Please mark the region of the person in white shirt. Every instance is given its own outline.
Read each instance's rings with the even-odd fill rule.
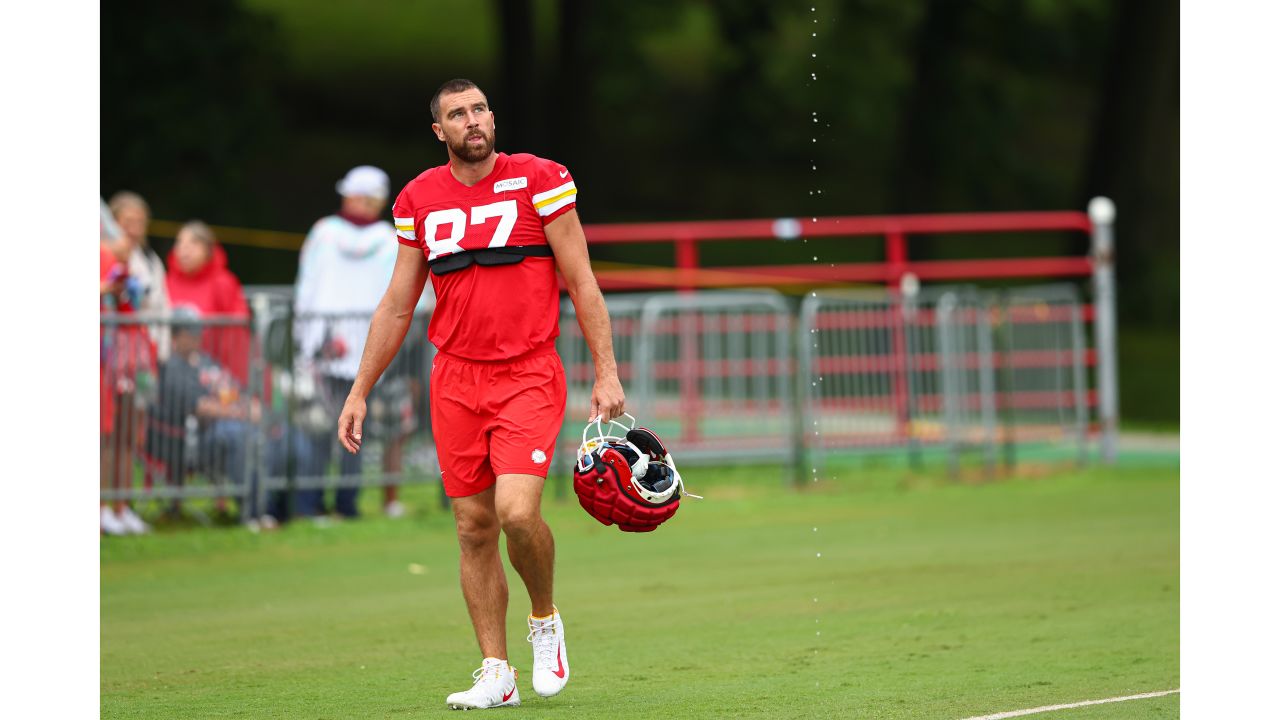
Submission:
[[[395,229],[383,216],[389,189],[388,175],[379,168],[365,165],[352,168],[336,186],[342,200],[340,212],[316,221],[302,247],[295,293],[296,328],[302,364],[310,363],[325,396],[337,398],[339,407],[350,391],[364,348],[370,318],[387,289],[398,252]],[[401,424],[400,432],[388,436],[384,454],[384,471],[395,474],[401,471],[403,442],[415,419]],[[327,430],[311,437],[315,457],[309,467],[327,466],[335,441]],[[334,507],[341,516],[355,517],[358,486],[338,489]],[[301,516],[320,512],[320,491],[296,493],[294,510]],[[340,452],[340,469],[343,476],[358,476],[361,471],[360,456]],[[385,513],[394,517],[404,514],[394,486],[386,487],[384,499]],[[434,306],[434,296],[428,289],[418,304],[419,313]],[[406,384],[420,390],[424,378],[409,371]],[[389,400],[396,403],[412,402],[412,392],[396,393]],[[413,412],[411,405],[395,415]]]

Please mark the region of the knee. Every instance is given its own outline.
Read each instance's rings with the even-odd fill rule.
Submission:
[[[481,551],[491,547],[496,547],[499,530],[498,524],[493,517],[458,517],[457,522],[457,531],[460,547],[464,553]]]
[[[523,537],[531,535],[543,524],[538,508],[534,506],[513,505],[499,509],[498,515],[502,530],[510,537]]]

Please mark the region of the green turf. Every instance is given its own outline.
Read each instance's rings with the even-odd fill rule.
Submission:
[[[545,701],[529,685],[530,653],[522,624],[528,604],[517,576],[510,574],[509,642],[525,706],[503,715],[572,718],[796,717],[953,718],[1179,687],[1178,468],[1167,464],[1056,473],[977,484],[906,475],[899,469],[831,468],[838,480],[823,479],[801,493],[782,488],[777,471],[691,469],[690,484],[709,499],[687,502],[673,521],[652,535],[629,535],[597,525],[573,503],[545,503],[557,541],[557,599],[566,620],[573,676],[563,695]],[[101,706],[103,718],[263,717],[320,718],[444,716],[444,695],[467,686],[478,656],[456,579],[456,548],[450,517],[434,504],[434,490],[411,491],[412,516],[396,521],[374,518],[322,528],[306,523],[259,535],[228,528],[178,530],[146,537],[104,539],[101,557]],[[1177,696],[1063,711],[1044,718],[1176,718]]]

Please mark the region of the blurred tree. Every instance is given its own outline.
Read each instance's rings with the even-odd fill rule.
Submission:
[[[1176,327],[1179,316],[1178,290],[1179,276],[1179,18],[1177,8],[1159,0],[1132,0],[1122,4],[1110,35],[1109,55],[1099,74],[1101,95],[1095,116],[1088,171],[1082,176],[1080,203],[1095,195],[1110,196],[1118,208],[1116,261],[1122,320]]]
[[[532,152],[532,148],[542,146],[542,119],[545,109],[539,106],[540,89],[539,84],[540,74],[534,46],[534,18],[530,0],[497,0],[500,40],[498,45],[500,57],[497,87],[492,89],[495,120],[500,120],[501,148],[508,152]]]
[[[123,0],[104,8],[101,18],[101,182],[104,195],[127,186],[151,198],[157,215],[202,216],[219,223],[251,222],[263,200],[245,189],[245,173],[256,154],[274,141],[279,119],[274,93],[283,57],[270,19],[246,12],[235,0],[207,0],[191,3],[172,3],[155,0]]]
[[[949,125],[950,115],[961,101],[957,94],[963,92],[960,70],[953,61],[963,42],[963,20],[971,4],[952,0],[928,0],[911,51],[915,58],[912,78],[900,112],[901,119],[896,145],[896,160],[889,169],[891,190],[889,212],[925,212],[939,209],[935,186],[941,179],[943,163],[956,139]]]

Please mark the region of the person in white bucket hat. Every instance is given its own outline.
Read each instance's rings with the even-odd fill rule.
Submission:
[[[295,289],[296,333],[300,347],[299,367],[307,367],[314,373],[324,395],[342,400],[349,393],[367,337],[368,321],[388,286],[399,249],[394,228],[384,216],[389,190],[389,176],[381,169],[367,164],[352,168],[335,185],[342,199],[339,213],[318,220],[310,231],[300,252],[298,276]],[[408,424],[385,436],[384,469],[389,473],[400,473],[403,436],[416,425],[411,412],[396,414]],[[338,488],[333,509],[344,517],[355,517],[358,487],[353,484]],[[335,442],[328,430],[312,435],[312,450],[318,467],[328,466]],[[294,507],[298,515],[313,515],[321,511],[321,490],[299,491]],[[384,511],[393,518],[404,513],[395,486],[388,486],[384,496]],[[344,478],[361,475],[360,458],[342,452],[339,465]],[[435,303],[432,293],[425,293],[418,311],[427,310]],[[411,403],[411,398],[401,397],[390,400]]]
[[[389,179],[387,174],[379,168],[367,165],[362,165],[351,169],[337,184],[336,188],[338,193],[345,198],[369,198],[375,200],[381,200],[383,205],[389,193]]]

